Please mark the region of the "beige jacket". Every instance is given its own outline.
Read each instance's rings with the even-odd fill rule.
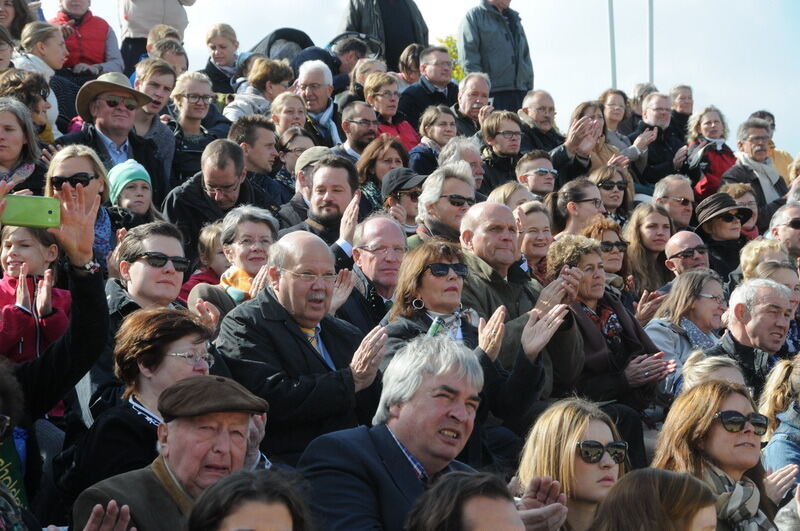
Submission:
[[[182,35],[188,24],[188,18],[184,6],[192,6],[196,0],[117,0],[119,18],[121,29],[121,40],[128,38],[146,38],[150,29],[157,24],[166,24],[176,28]]]

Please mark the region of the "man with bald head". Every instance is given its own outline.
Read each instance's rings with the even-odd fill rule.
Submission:
[[[260,396],[269,402],[273,411],[262,447],[270,456],[293,466],[309,442],[321,434],[369,423],[380,394],[380,381],[377,376],[386,338],[383,328],[375,328],[366,337],[355,327],[328,314],[336,276],[333,253],[321,238],[308,232],[298,231],[286,235],[271,247],[268,264],[269,288],[263,290],[253,299],[241,304],[226,315],[221,324],[217,347],[223,355],[266,363],[267,369],[258,372],[265,381],[252,384],[260,386]]]
[[[696,233],[688,231],[679,231],[672,236],[668,241],[665,247],[665,254],[667,258],[665,262],[666,267],[675,274],[676,277],[687,271],[703,268],[709,268],[709,264],[708,247]],[[659,289],[659,293],[667,294],[670,292],[673,282],[670,282]]]

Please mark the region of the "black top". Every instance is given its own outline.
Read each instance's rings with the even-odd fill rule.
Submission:
[[[399,71],[398,66],[400,55],[407,46],[415,42],[414,22],[407,4],[404,0],[378,0],[384,31],[384,58],[390,71]]]

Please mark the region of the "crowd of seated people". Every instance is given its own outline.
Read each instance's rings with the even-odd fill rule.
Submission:
[[[31,222],[11,219],[0,232],[0,529],[40,529],[49,524],[85,531],[190,529],[403,530],[479,529],[592,530],[784,530],[800,528],[800,190],[797,161],[774,145],[775,115],[758,109],[736,128],[712,102],[695,109],[692,88],[679,82],[668,92],[648,83],[583,96],[561,131],[555,121],[558,95],[536,88],[524,28],[508,0],[484,0],[464,14],[457,35],[457,52],[433,44],[416,2],[348,2],[342,39],[324,50],[295,28],[278,29],[267,52],[244,52],[245,35],[223,22],[204,29],[209,61],[190,70],[183,40],[194,0],[120,0],[121,32],[92,13],[89,0],[61,0],[48,23],[23,0],[0,0],[0,214],[27,200]],[[37,224],[41,207],[61,217]]]

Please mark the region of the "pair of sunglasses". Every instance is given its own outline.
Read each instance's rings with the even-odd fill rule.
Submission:
[[[695,247],[688,248],[681,251],[673,255],[668,257],[668,259],[680,258],[681,259],[687,259],[693,257],[695,253],[699,253],[701,255],[705,255],[708,251],[708,247],[703,244]]]
[[[69,176],[52,176],[51,181],[52,185],[55,190],[61,190],[63,184],[68,183],[74,188],[80,183],[85,188],[93,179],[97,178],[97,175],[85,172],[80,172]]]
[[[724,222],[728,223],[732,222],[737,219],[742,223],[746,222],[751,216],[751,214],[740,211],[736,211],[736,213],[726,212],[716,217]]]
[[[621,241],[612,242],[610,241],[601,241],[600,244],[601,251],[606,253],[611,252],[615,247],[621,254],[627,251],[628,243]]]
[[[471,197],[466,197],[456,194],[448,194],[440,196],[443,198],[447,198],[451,205],[455,207],[460,207],[465,204],[470,207],[477,203],[475,199]]]
[[[784,224],[784,225],[789,227],[794,230],[796,230],[800,229],[800,218],[793,218],[788,222]]]
[[[457,276],[463,278],[467,277],[468,272],[468,266],[463,263],[430,263],[425,268],[426,270],[430,270],[433,276],[438,277],[443,277],[448,275],[451,269]]]
[[[143,257],[149,266],[156,268],[160,268],[165,266],[167,262],[171,261],[176,271],[182,273],[187,271],[191,264],[191,260],[185,257],[173,256],[169,256],[160,252],[144,252],[133,259],[137,260]]]
[[[610,191],[615,188],[620,191],[625,191],[628,185],[623,181],[606,181],[598,185],[602,190]]]
[[[396,192],[396,196],[401,196],[405,195],[409,197],[409,199],[413,202],[417,202],[421,194],[421,190],[412,190],[408,191],[400,191]]]
[[[748,421],[753,427],[753,432],[760,437],[766,433],[768,425],[768,418],[764,415],[755,412],[745,415],[737,411],[729,410],[719,412],[714,415],[714,419],[719,419],[724,429],[729,432],[734,433],[741,432]]]
[[[626,459],[628,448],[628,443],[623,441],[614,441],[610,442],[606,445],[594,440],[581,441],[577,443],[577,448],[580,456],[583,461],[590,464],[598,463],[602,458],[604,453],[608,453],[615,463],[621,463]]]
[[[130,111],[134,111],[138,107],[137,103],[135,99],[130,97],[125,97],[114,95],[110,95],[103,98],[99,98],[104,101],[109,108],[115,108],[122,103],[126,109]]]

